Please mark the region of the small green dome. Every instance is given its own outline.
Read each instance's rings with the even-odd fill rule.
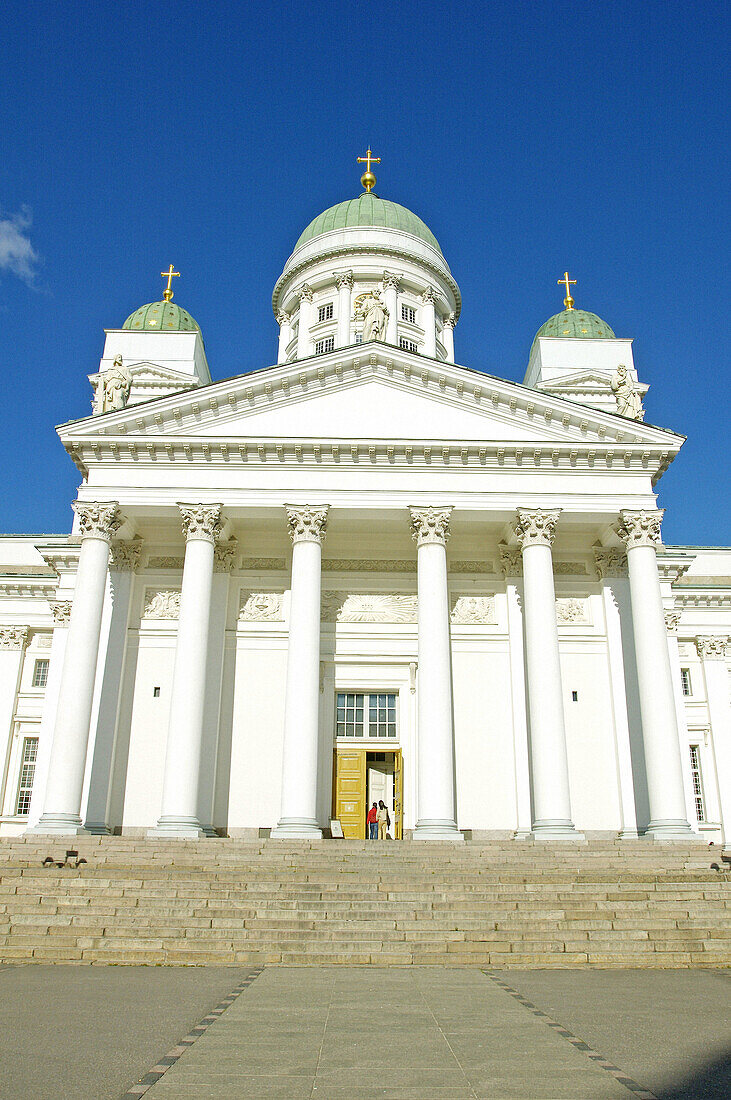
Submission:
[[[426,224],[416,215],[402,205],[380,198],[371,192],[362,194],[356,198],[347,200],[333,206],[321,213],[308,225],[299,238],[295,246],[295,251],[307,242],[323,233],[348,227],[381,227],[404,231],[421,239],[441,254],[441,249],[435,237]]]
[[[140,307],[127,318],[122,327],[128,330],[163,331],[200,331],[200,327],[187,311],[183,309],[173,302],[163,300],[146,304]]]
[[[615,339],[615,333],[602,319],[595,314],[582,309],[565,310],[549,318],[539,329],[532,344],[531,351],[539,337],[549,337],[591,339]]]

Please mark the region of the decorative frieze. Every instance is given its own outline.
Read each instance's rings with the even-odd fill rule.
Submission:
[[[22,650],[26,644],[28,632],[28,627],[4,626],[0,626],[0,649],[11,650]]]
[[[729,643],[728,636],[715,635],[717,636],[698,636],[696,639],[696,646],[699,657],[703,660],[726,660],[726,650]]]
[[[553,564],[553,571],[556,576],[587,576],[587,569],[584,563],[572,561],[555,561]]]
[[[585,599],[572,597],[568,598],[556,598],[556,620],[559,625],[566,625],[587,624],[591,621],[588,613],[587,602]]]
[[[596,571],[599,579],[623,577],[627,576],[627,560],[625,550],[615,547],[595,548],[594,553]]]
[[[198,504],[192,505],[179,503],[178,507],[181,515],[181,524],[184,537],[186,541],[190,539],[199,539],[215,543],[221,531],[221,504],[208,505]]]
[[[497,621],[495,610],[495,601],[493,596],[458,596],[453,603],[450,616],[450,620],[453,625],[496,625]]]
[[[417,595],[379,594],[350,594],[327,591],[322,594],[322,611],[321,616],[323,622],[379,623],[417,623]]]
[[[248,557],[242,559],[241,566],[241,571],[283,571],[286,567],[286,563],[285,558]]]
[[[338,572],[409,573],[416,572],[416,558],[407,560],[365,559],[324,559],[322,565],[323,571]]]
[[[624,510],[620,512],[619,522],[616,526],[617,533],[625,544],[628,550],[643,546],[650,546],[655,547],[660,544],[662,519],[664,514],[664,510],[649,511],[643,510],[634,511]]]
[[[560,514],[560,510],[544,511],[539,509],[533,510],[527,510],[519,509],[515,528],[515,532],[519,547],[523,551],[526,547],[537,545],[551,547],[555,537],[557,524]]]
[[[458,560],[449,562],[449,572],[455,574],[490,574],[495,572],[494,562],[489,561]]]
[[[241,596],[239,614],[239,621],[283,621],[283,595],[279,593],[254,593],[242,591]]]
[[[328,506],[286,506],[288,531],[293,544],[304,541],[321,543],[325,536],[327,524]]]
[[[214,573],[231,573],[235,567],[236,563],[238,544],[236,539],[231,539],[229,542],[216,544],[214,550]]]
[[[157,590],[147,589],[145,593],[144,607],[142,617],[144,619],[178,619],[180,612],[181,591],[177,589],[171,589]]]
[[[125,572],[135,572],[139,566],[142,545],[141,540],[120,540],[111,542],[110,553],[110,568]]]
[[[119,528],[124,520],[118,514],[118,502],[96,503],[83,503],[75,500],[73,507],[79,519],[79,534],[82,540],[86,538],[100,539],[110,542],[114,534]]]
[[[67,626],[70,620],[72,605],[71,601],[49,601],[49,605],[51,609],[54,626]]]
[[[171,570],[182,570],[184,566],[184,558],[172,556],[161,556],[159,557],[150,557],[147,564],[148,569]]]
[[[420,508],[411,507],[410,511],[412,536],[419,546],[426,544],[438,544],[445,545],[450,536],[450,523],[451,507],[437,509],[432,507]]]

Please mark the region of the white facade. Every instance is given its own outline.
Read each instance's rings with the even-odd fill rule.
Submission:
[[[731,736],[726,649],[731,628],[731,550],[663,546],[654,486],[683,443],[675,433],[617,415],[609,378],[621,362],[637,384],[630,340],[537,340],[523,386],[454,364],[452,332],[460,307],[459,291],[440,252],[393,229],[337,229],[311,240],[290,257],[273,296],[281,327],[278,365],[212,384],[199,332],[108,331],[101,371],[120,354],[133,375],[127,407],[63,425],[58,434],[82,476],[71,536],[0,538],[0,831],[73,833],[85,828],[135,834],[321,836],[336,814],[345,749],[366,752],[369,772],[386,774],[405,835],[441,840],[496,833],[570,839],[594,832],[728,841],[731,824]],[[388,309],[384,338],[359,345],[354,300],[376,288]],[[334,350],[315,355],[316,344],[331,334]],[[412,331],[419,351],[398,345]],[[318,303],[334,304],[321,322]]]

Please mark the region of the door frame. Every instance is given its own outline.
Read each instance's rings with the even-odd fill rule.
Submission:
[[[363,835],[362,839],[366,839],[365,819],[367,811],[367,754],[376,752],[392,755],[394,765],[394,816],[393,829],[394,839],[401,840],[403,836],[403,793],[404,779],[403,756],[401,747],[388,748],[380,744],[348,743],[341,742],[333,745],[332,794],[332,816],[338,820],[338,760],[341,753],[361,752],[364,756],[362,772],[363,778],[362,801],[363,809],[362,820]]]

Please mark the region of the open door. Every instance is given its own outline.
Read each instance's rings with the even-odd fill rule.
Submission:
[[[339,746],[336,751],[335,770],[335,815],[340,821],[346,838],[365,839],[366,765],[366,752],[362,750],[343,748]]]
[[[402,754],[401,750],[395,750],[394,754],[394,837],[397,841],[402,839],[403,831],[403,771]]]

